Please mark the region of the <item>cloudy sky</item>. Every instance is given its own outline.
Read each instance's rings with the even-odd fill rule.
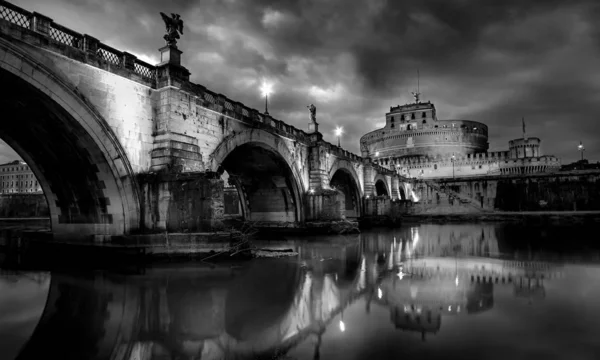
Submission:
[[[179,43],[185,65],[191,72],[193,81],[262,111],[264,106],[258,89],[263,77],[274,84],[274,93],[270,98],[269,110],[273,116],[303,129],[307,128],[308,117],[307,104],[315,102],[319,122],[326,139],[334,142],[333,128],[344,126],[343,146],[358,154],[360,136],[382,125],[388,107],[413,101],[409,93],[416,88],[416,72],[420,71],[420,86],[424,99],[435,103],[439,119],[471,119],[489,124],[490,150],[505,150],[508,140],[521,136],[521,117],[525,117],[528,135],[541,137],[544,153],[558,155],[565,164],[578,159],[577,145],[583,140],[586,158],[600,161],[600,131],[600,2],[595,0],[405,0],[295,0],[164,0],[19,0],[13,2],[26,9],[48,15],[56,22],[82,33],[87,33],[118,49],[127,51],[155,64],[158,60],[158,50],[163,44],[164,26],[158,12],[179,13],[185,22],[183,36]],[[0,150],[0,160],[15,157]]]

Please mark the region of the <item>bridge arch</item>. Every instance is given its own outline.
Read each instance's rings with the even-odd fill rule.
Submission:
[[[386,179],[383,175],[379,174],[378,173],[375,177],[374,181],[375,187],[375,192],[376,196],[391,196],[391,193]]]
[[[24,50],[4,39],[0,39],[0,81],[3,85],[0,90],[0,104],[4,107],[0,119],[0,135],[28,164],[41,185],[49,205],[52,229],[55,237],[80,239],[93,234],[117,235],[127,233],[139,227],[139,200],[138,189],[130,163],[122,146],[108,124],[91,104],[52,62],[34,58]]]
[[[305,187],[301,171],[297,167],[296,157],[291,152],[283,139],[276,135],[261,129],[250,129],[235,134],[222,141],[212,154],[211,170],[221,173],[226,170],[238,190],[244,219],[254,221],[283,222],[304,222],[304,208],[302,197]]]
[[[362,213],[361,205],[361,201],[363,194],[358,176],[351,162],[344,159],[336,159],[329,171],[329,178],[330,186],[338,189],[344,193],[345,197],[346,213],[346,217],[360,217]]]

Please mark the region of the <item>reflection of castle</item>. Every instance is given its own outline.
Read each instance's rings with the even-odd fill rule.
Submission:
[[[456,280],[459,278],[449,279],[430,279],[415,276],[400,280],[395,274],[383,280],[378,289],[377,297],[372,299],[375,303],[389,308],[392,322],[398,329],[421,332],[423,337],[428,333],[436,333],[441,329],[442,315],[451,315],[474,314],[491,309],[494,305],[493,296],[493,282],[461,282]]]
[[[374,158],[375,162],[391,169],[395,169],[402,175],[409,177],[434,178],[554,172],[560,168],[560,162],[556,157],[542,155],[540,148],[541,139],[533,137],[528,137],[525,132],[525,126],[523,122],[523,137],[509,141],[509,151],[488,152],[488,129],[485,124],[468,120],[437,120],[435,105],[430,102],[420,102],[416,93],[414,103],[390,108],[390,112],[386,114],[386,125],[382,128],[366,134],[360,139],[362,156]]]

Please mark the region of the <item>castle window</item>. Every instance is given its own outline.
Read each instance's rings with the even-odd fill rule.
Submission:
[[[391,127],[392,128],[394,128],[394,124],[392,122]]]
[[[427,117],[426,112],[423,112],[422,114],[422,118],[426,118]]]
[[[434,164],[434,169],[437,170],[437,164]]]
[[[482,165],[479,165],[479,169],[482,169]]]
[[[392,117],[394,116],[390,117],[391,122],[394,122],[394,117]]]
[[[412,113],[411,115],[411,119],[415,119],[415,113]]]
[[[421,122],[424,124],[426,124],[426,120],[425,119]]]

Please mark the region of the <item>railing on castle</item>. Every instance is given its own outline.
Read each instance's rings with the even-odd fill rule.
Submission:
[[[82,34],[56,23],[51,19],[38,13],[25,10],[4,0],[0,0],[0,19],[47,37],[58,44],[80,50],[90,56],[95,57],[99,64],[107,65],[109,71],[118,70],[126,70],[140,77],[143,83],[149,83],[154,88],[156,87],[157,67],[138,59],[133,55],[116,49],[86,34]],[[262,114],[258,110],[250,108],[238,102],[229,99],[224,95],[215,93],[200,85],[189,83],[196,97],[196,104],[224,114],[229,117],[253,124],[261,123],[270,126],[278,132],[288,134],[301,141],[310,141],[309,134],[284,122]],[[362,161],[361,157],[326,142],[335,155],[355,161]]]

